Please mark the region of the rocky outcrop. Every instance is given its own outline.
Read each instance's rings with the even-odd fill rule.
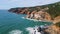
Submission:
[[[45,20],[52,21],[51,19],[51,15],[49,13],[45,12]]]
[[[60,27],[55,26],[57,25],[54,25],[50,26],[48,29],[44,30],[50,34],[60,34]]]
[[[40,11],[37,12],[35,9],[34,11],[30,12],[30,14],[27,14],[27,16],[29,16],[30,15],[31,18],[38,19],[38,20],[40,19],[40,20],[43,20],[44,19],[45,20],[51,21],[51,15],[45,11],[48,10],[48,8],[41,9]],[[28,17],[25,17],[28,18]],[[29,12],[28,12],[29,13]]]
[[[53,23],[57,23],[60,22],[60,16],[56,16],[58,17],[55,17]]]

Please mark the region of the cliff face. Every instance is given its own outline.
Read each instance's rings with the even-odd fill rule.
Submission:
[[[46,12],[45,17],[45,19],[51,21],[51,15],[50,14]]]

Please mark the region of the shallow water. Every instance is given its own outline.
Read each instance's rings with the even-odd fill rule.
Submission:
[[[42,25],[46,24],[50,25],[52,23],[46,22],[34,21],[21,18],[22,17],[26,16],[22,14],[19,14],[11,13],[6,10],[0,10],[0,34],[29,34],[29,32],[25,29],[29,27],[30,27],[34,28],[33,27]]]

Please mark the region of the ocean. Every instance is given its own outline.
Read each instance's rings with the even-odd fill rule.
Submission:
[[[47,24],[48,25],[52,24],[50,22],[46,22],[36,21],[25,19],[21,18],[27,15],[23,14],[18,14],[10,12],[7,11],[9,10],[0,10],[0,34],[30,34],[32,32],[32,28],[43,25]]]

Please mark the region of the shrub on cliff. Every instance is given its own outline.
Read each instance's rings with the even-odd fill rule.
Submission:
[[[60,22],[59,22],[55,24],[56,26],[60,27]]]

